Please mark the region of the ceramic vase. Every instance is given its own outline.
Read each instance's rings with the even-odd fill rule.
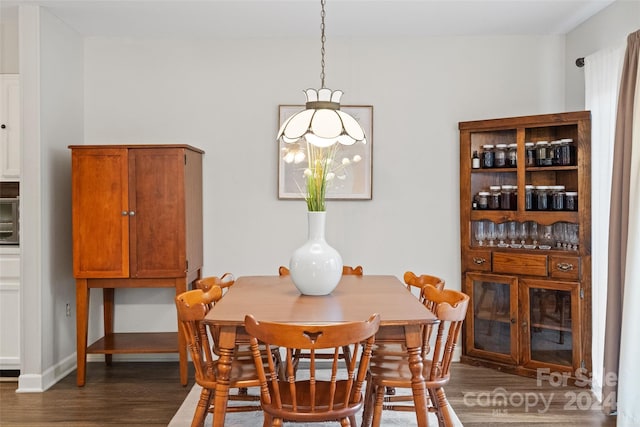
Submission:
[[[325,233],[326,211],[308,212],[308,240],[292,254],[289,265],[291,279],[301,294],[317,296],[327,295],[335,289],[342,276],[343,263],[340,254],[325,241]]]

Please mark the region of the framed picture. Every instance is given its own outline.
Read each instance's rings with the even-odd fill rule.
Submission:
[[[339,145],[335,161],[345,165],[331,182],[327,192],[326,200],[372,200],[373,106],[361,105],[342,105],[340,110],[350,115],[359,122],[365,132],[366,144],[356,143],[350,146]],[[278,145],[278,199],[304,199],[306,194],[306,187],[304,172],[308,167],[306,155],[306,142],[302,141],[299,145],[283,143],[279,140]],[[286,119],[305,108],[303,105],[279,105],[279,128]]]

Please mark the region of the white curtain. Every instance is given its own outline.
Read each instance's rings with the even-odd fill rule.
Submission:
[[[585,57],[585,109],[591,111],[592,125],[591,151],[592,179],[592,337],[593,391],[598,398],[602,398],[602,388],[607,289],[609,223],[613,154],[619,86],[625,50],[624,44],[616,48],[603,50]]]
[[[640,367],[638,363],[638,359],[640,352],[640,344],[638,330],[640,323],[640,311],[636,305],[640,300],[640,152],[640,68],[639,66],[636,82],[633,121],[629,205],[629,216],[625,281],[626,285],[624,289],[620,352],[618,387],[618,407],[617,426],[624,427],[636,427],[640,425]]]

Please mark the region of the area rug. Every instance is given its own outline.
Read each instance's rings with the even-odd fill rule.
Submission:
[[[200,394],[201,389],[199,385],[195,385],[190,392],[179,409],[174,416],[169,424],[169,427],[186,427],[190,426]],[[225,427],[254,427],[262,425],[263,417],[262,412],[246,412],[244,413],[228,413],[225,419]],[[399,426],[404,427],[416,425],[415,415],[410,412],[383,411],[382,426]],[[303,423],[284,423],[302,427],[340,426],[336,421],[331,423],[315,423],[311,424]],[[438,425],[435,414],[429,413],[429,425]],[[212,424],[212,416],[210,413],[205,420],[205,427],[210,427]],[[360,413],[356,416],[357,426],[361,426],[362,414]],[[452,410],[456,422],[455,426],[462,426],[462,424]],[[398,389],[398,394],[403,393],[405,389]]]

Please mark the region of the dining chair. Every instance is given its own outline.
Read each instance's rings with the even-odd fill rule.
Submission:
[[[424,299],[422,293],[422,289],[425,285],[429,284],[439,289],[444,289],[445,285],[445,281],[439,277],[431,275],[425,274],[418,276],[411,271],[406,271],[403,276],[404,282],[410,292],[414,289],[418,289],[419,299],[424,303]]]
[[[453,422],[444,408],[449,405],[443,388],[449,381],[452,356],[467,311],[469,296],[457,290],[440,290],[429,284],[422,288],[425,306],[433,312],[440,321],[437,326],[433,326],[437,332],[431,344],[431,334],[427,327],[423,332],[423,346],[421,352],[425,382],[429,397],[429,411],[436,413],[439,426],[450,426]],[[394,355],[378,354],[374,352],[371,358],[362,426],[380,426],[383,410],[414,411],[411,395],[403,396],[397,395],[385,397],[385,387],[390,387],[412,389],[411,374],[407,353]]]
[[[205,317],[214,301],[220,299],[222,295],[222,289],[217,286],[213,286],[206,292],[200,289],[190,290],[176,296],[175,301],[180,326],[186,338],[195,372],[195,381],[202,389],[192,422],[191,426],[203,426],[207,413],[213,411],[213,399],[216,385],[217,357],[213,355],[207,327],[204,322]],[[227,406],[227,412],[236,412],[257,411],[261,410],[258,395],[251,395],[246,391],[251,387],[258,387],[260,383],[252,355],[248,356],[242,356],[235,354],[233,360],[230,375],[230,387],[239,389],[238,394],[230,394],[229,400],[245,402]]]
[[[359,265],[354,267],[352,266],[344,265],[343,268],[342,274],[345,275],[353,275],[362,276],[363,274],[363,267]],[[281,276],[285,276],[290,274],[290,272],[288,268],[284,266],[280,266],[279,269],[279,275]]]
[[[200,289],[207,293],[212,287],[219,287],[222,292],[218,297],[217,292],[209,305],[209,309],[224,296],[235,283],[235,276],[231,273],[224,273],[221,277],[214,276],[210,276],[196,280],[195,283],[196,288]],[[236,342],[235,355],[242,357],[251,357],[251,352],[249,346],[249,337],[244,328],[237,328],[236,335]],[[219,342],[220,328],[216,327],[210,326],[210,331],[212,338],[213,350],[215,355],[220,356],[220,349],[218,345]],[[272,353],[279,367],[281,363],[280,353],[275,347]],[[245,393],[245,390],[240,391]]]
[[[373,349],[373,354],[383,355],[384,353],[388,357],[398,354],[402,355],[406,353],[406,348],[404,334],[400,327],[391,327],[381,329],[376,338],[376,342]],[[424,305],[424,298],[422,290],[425,285],[429,284],[439,289],[443,289],[445,285],[445,281],[439,277],[427,274],[422,274],[418,277],[413,271],[406,271],[403,276],[404,282],[409,292],[414,293],[411,289],[416,289],[418,298]],[[394,387],[386,387],[385,395],[394,395],[396,391]],[[431,332],[430,326],[427,326],[426,334]]]
[[[380,321],[379,314],[373,314],[365,321],[328,324],[299,324],[266,322],[257,320],[251,315],[245,315],[245,327],[251,338],[251,347],[260,382],[260,391],[261,403],[264,413],[264,426],[281,426],[283,421],[304,422],[315,422],[339,420],[342,426],[355,426],[355,414],[362,409],[363,401],[363,386],[367,373],[371,350]],[[286,350],[284,376],[279,372],[271,358],[265,359],[259,347],[259,343],[264,345],[268,355],[272,344]],[[316,361],[317,351],[332,351],[332,359],[330,373],[318,368]],[[310,364],[303,370],[301,366],[296,373],[294,356],[296,349],[303,349],[310,353]],[[338,369],[339,358],[344,348],[352,345],[355,349],[346,361],[346,368]]]
[[[363,267],[359,265],[354,267],[353,266],[343,265],[343,275],[348,275],[363,276]],[[298,363],[302,359],[309,359],[309,354],[306,352],[300,350],[295,356],[296,364],[296,368]],[[279,266],[279,276],[288,276],[290,273],[288,268],[284,266]],[[346,357],[348,359],[351,352],[348,346],[341,355],[340,358]],[[328,359],[333,357],[329,354],[323,355],[321,352],[315,355],[318,358],[323,358]]]
[[[213,286],[219,286],[222,290],[223,296],[234,285],[235,281],[235,276],[231,273],[228,272],[219,277],[217,276],[209,276],[195,280],[195,287],[202,290],[206,292]]]

